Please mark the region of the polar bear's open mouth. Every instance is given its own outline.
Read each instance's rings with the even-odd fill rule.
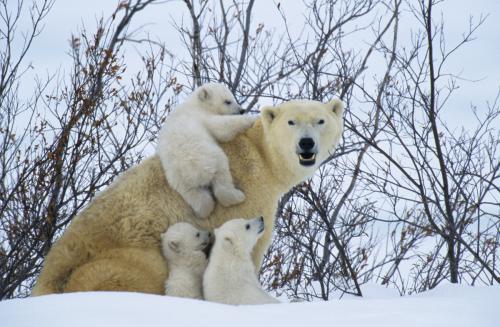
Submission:
[[[303,153],[299,153],[298,155],[300,164],[304,166],[310,166],[315,164],[316,154],[317,153],[309,152],[305,152]]]

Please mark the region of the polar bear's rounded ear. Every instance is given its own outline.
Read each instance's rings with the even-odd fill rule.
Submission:
[[[233,241],[233,240],[231,236],[226,235],[226,237],[225,235],[223,239],[224,241],[224,242],[232,246],[233,244],[234,246]]]
[[[199,88],[198,93],[198,97],[200,101],[205,101],[209,99],[211,95],[209,89],[203,86]]]
[[[177,241],[169,241],[168,244],[169,248],[174,252],[178,253],[179,251],[179,242]]]
[[[278,112],[278,108],[270,106],[266,106],[261,109],[262,118],[265,125],[270,125],[277,116]]]
[[[218,239],[222,240],[223,246],[227,246],[232,247],[234,246],[235,237],[236,237],[233,232],[227,230],[220,232],[222,233],[217,233],[217,229],[216,232],[216,238],[215,236],[216,241],[216,243]]]
[[[334,99],[334,100],[329,101],[327,105],[329,109],[330,110],[339,117],[342,117],[344,110],[344,105],[342,101],[338,99]]]

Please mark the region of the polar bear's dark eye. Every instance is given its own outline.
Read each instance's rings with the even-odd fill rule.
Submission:
[[[293,126],[291,125],[295,125],[295,122],[291,120],[289,120],[288,123],[288,125]]]
[[[318,121],[318,124],[322,125],[322,123],[323,125],[325,121],[322,119]]]
[[[198,232],[196,235],[196,237],[200,237],[200,233]]]
[[[225,100],[224,103],[227,105],[229,105],[233,102],[229,100]]]
[[[250,229],[250,225],[248,223],[246,226],[246,230],[249,230]]]

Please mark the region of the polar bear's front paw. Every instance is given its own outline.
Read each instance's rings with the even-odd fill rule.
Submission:
[[[245,194],[241,191],[235,188],[226,188],[220,187],[214,189],[214,194],[217,200],[222,206],[227,207],[235,205],[241,203],[245,201]]]

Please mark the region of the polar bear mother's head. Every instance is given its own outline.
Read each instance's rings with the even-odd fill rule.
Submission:
[[[262,112],[262,120],[267,140],[272,147],[274,152],[278,153],[289,167],[291,171],[308,176],[334,151],[340,140],[343,129],[343,103],[339,100],[333,100],[327,103],[309,100],[294,100],[272,107],[263,107]]]

